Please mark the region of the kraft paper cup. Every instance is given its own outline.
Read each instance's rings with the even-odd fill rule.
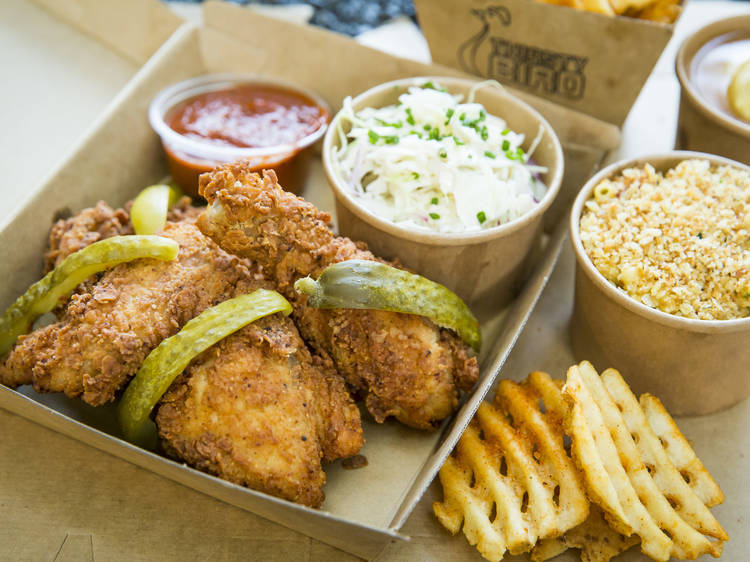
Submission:
[[[681,87],[681,94],[676,143],[675,148],[680,149],[707,152],[724,156],[750,165],[750,124],[717,107],[702,96],[693,82],[692,69],[694,59],[702,47],[717,37],[734,32],[747,33],[750,28],[750,14],[721,20],[701,28],[682,43],[676,58],[676,71]]]
[[[395,224],[372,213],[357,201],[352,191],[335,172],[332,160],[334,151],[339,148],[338,127],[339,114],[334,117],[324,140],[323,151],[324,168],[336,200],[336,210],[340,233],[353,239],[365,241],[376,255],[389,259],[397,259],[405,266],[453,290],[481,316],[483,311],[494,311],[516,295],[527,273],[530,257],[541,232],[543,215],[559,192],[563,170],[563,156],[561,146],[553,129],[537,111],[505,91],[487,87],[478,90],[475,99],[484,105],[488,113],[503,118],[512,130],[525,134],[527,147],[542,129],[542,139],[533,155],[534,161],[549,170],[541,176],[548,188],[546,194],[532,211],[508,223],[479,232],[444,234],[417,231]],[[420,77],[397,80],[379,85],[357,96],[352,102],[355,110],[367,107],[380,107],[395,104],[408,87],[430,81],[441,84],[451,93],[466,95],[479,81],[444,77]]]
[[[584,250],[579,231],[579,221],[585,203],[591,196],[596,185],[602,180],[616,175],[625,168],[642,167],[648,163],[662,173],[684,160],[694,158],[708,159],[712,164],[728,164],[750,171],[750,167],[724,158],[701,153],[676,151],[670,153],[617,162],[599,172],[586,183],[574,202],[570,225],[571,239],[576,257],[575,298],[571,329],[571,339],[576,360],[590,360],[599,371],[612,366],[620,371],[637,395],[647,391],[660,398],[671,413],[679,415],[698,415],[712,413],[728,407],[750,395],[750,378],[748,368],[750,361],[750,318],[713,321],[689,319],[665,313],[649,307],[630,297],[605,278],[595,267]]]

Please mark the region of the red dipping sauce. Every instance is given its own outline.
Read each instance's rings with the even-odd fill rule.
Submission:
[[[250,160],[253,171],[274,168],[282,186],[289,191],[299,192],[305,179],[308,157],[304,149],[323,135],[329,120],[329,113],[323,102],[300,90],[274,83],[244,80],[240,77],[219,75],[202,77],[181,83],[166,90],[156,97],[149,112],[152,125],[162,139],[172,177],[189,194],[197,196],[198,176],[221,164],[244,158]]]
[[[328,119],[327,112],[308,98],[297,93],[269,85],[254,84],[201,94],[182,103],[170,111],[166,119],[170,128],[187,137],[223,145],[242,147],[267,147],[294,143],[318,130]]]

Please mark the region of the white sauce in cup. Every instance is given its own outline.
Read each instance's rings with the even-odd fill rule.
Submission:
[[[691,80],[700,94],[708,104],[727,116],[744,123],[732,110],[728,102],[727,91],[733,76],[740,66],[750,59],[750,31],[738,31],[719,36],[706,43],[698,52],[692,60],[690,71]]]

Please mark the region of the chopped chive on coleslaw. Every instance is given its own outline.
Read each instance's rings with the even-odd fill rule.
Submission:
[[[445,233],[479,231],[509,222],[529,212],[543,197],[547,189],[539,176],[548,170],[532,162],[531,155],[541,138],[541,130],[526,152],[523,148],[524,135],[510,130],[503,119],[489,114],[481,104],[473,102],[473,91],[466,102],[461,95],[452,95],[435,82],[411,87],[398,97],[398,104],[380,108],[365,108],[354,112],[350,97],[345,100],[337,123],[340,146],[333,159],[336,172],[350,188],[358,201],[376,215],[403,226]]]

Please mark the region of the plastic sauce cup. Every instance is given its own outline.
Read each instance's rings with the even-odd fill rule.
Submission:
[[[229,74],[214,74],[201,76],[180,82],[161,91],[153,100],[149,108],[149,122],[161,139],[171,176],[187,194],[197,197],[198,175],[212,170],[217,166],[243,159],[249,160],[253,170],[274,169],[281,183],[286,190],[299,193],[305,181],[309,160],[309,147],[324,135],[330,118],[330,111],[326,103],[314,92],[286,82],[264,76]],[[225,91],[248,86],[255,86],[284,93],[303,100],[320,110],[320,123],[316,129],[293,141],[265,146],[264,139],[258,139],[258,146],[238,146],[193,134],[189,136],[182,134],[171,127],[169,121],[173,114],[184,103],[209,93]]]

